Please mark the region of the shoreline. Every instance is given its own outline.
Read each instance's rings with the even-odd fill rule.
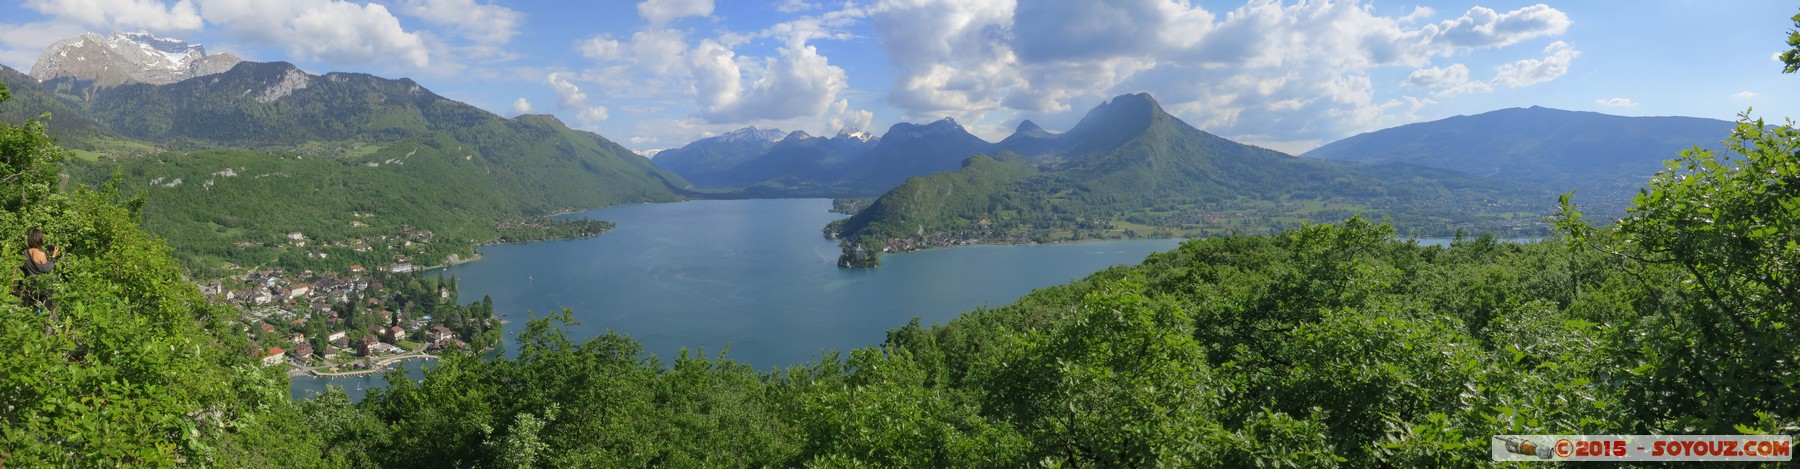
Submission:
[[[342,372],[320,372],[315,368],[302,371],[298,370],[290,370],[288,374],[290,378],[305,376],[328,378],[350,377],[381,373],[390,371],[389,367],[395,363],[416,359],[421,360],[438,360],[439,356],[423,353],[419,353],[391,357],[380,359],[372,368]]]
[[[963,247],[1006,246],[1032,246],[1055,245],[1129,241],[1164,241],[1171,240],[1181,242],[1195,239],[1199,239],[1203,237],[1178,237],[1150,237],[1116,238],[1085,239],[1077,240],[1061,240],[1045,242],[1002,242],[980,241],[969,242],[965,244],[957,244],[941,246],[932,246],[905,251],[881,252],[882,256],[901,254],[916,253],[931,250],[939,250]]]
[[[1027,242],[1023,243],[1015,242],[991,241],[986,240],[940,246],[929,246],[906,251],[880,252],[881,256],[915,253],[931,250],[937,250],[964,247],[1003,246],[1029,246],[1075,244],[1117,241],[1154,241],[1173,240],[1181,242],[1197,239],[1203,239],[1208,236],[1169,237],[1100,238],[1096,239],[1060,240],[1045,242]],[[1506,243],[1527,243],[1541,241],[1547,237],[1509,237],[1503,238],[1495,237],[1496,241]],[[1420,237],[1398,237],[1394,240],[1404,242],[1417,242],[1428,239],[1450,239],[1452,236],[1424,236]],[[1470,236],[1470,240],[1476,239]]]

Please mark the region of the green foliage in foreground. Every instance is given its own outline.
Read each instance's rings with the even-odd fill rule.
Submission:
[[[317,448],[303,436],[290,445],[263,447],[259,438],[291,431],[284,424],[298,421],[297,408],[286,399],[286,383],[278,373],[251,365],[247,343],[230,324],[234,312],[206,304],[196,288],[185,280],[165,244],[137,228],[137,201],[121,201],[116,186],[60,192],[54,188],[56,168],[64,153],[50,143],[42,122],[31,121],[19,126],[0,122],[0,165],[8,176],[0,181],[0,193],[8,197],[0,222],[9,231],[0,237],[0,252],[16,266],[27,227],[41,226],[66,253],[53,274],[54,312],[22,308],[10,288],[0,291],[0,462],[10,467],[55,467],[209,465],[289,465],[290,457],[317,460]],[[18,271],[9,267],[0,272],[0,282],[10,285],[21,279]]]
[[[1489,465],[1488,444],[1495,433],[1794,433],[1800,429],[1794,334],[1797,275],[1800,155],[1795,129],[1745,122],[1729,144],[1741,158],[1694,155],[1655,179],[1623,224],[1610,229],[1586,226],[1571,205],[1558,221],[1567,236],[1531,244],[1497,243],[1489,236],[1431,248],[1394,240],[1392,228],[1355,219],[1264,236],[1233,236],[1191,241],[1133,267],[1115,267],[1074,283],[1039,290],[1006,307],[973,312],[942,326],[896,328],[881,347],[764,374],[723,359],[683,356],[667,368],[627,338],[609,334],[577,344],[562,332],[570,313],[531,322],[521,336],[518,358],[486,361],[465,357],[446,361],[417,384],[394,375],[391,388],[355,406],[336,393],[308,403],[309,413],[355,424],[321,429],[320,438],[366,464],[408,467],[455,465],[632,466],[804,465],[901,467],[1144,466],[1432,467]]]
[[[353,405],[339,389],[299,403],[288,401],[279,375],[250,365],[243,338],[181,278],[166,246],[135,227],[133,202],[120,202],[116,188],[62,192],[12,187],[32,177],[0,182],[0,193],[25,194],[22,209],[0,212],[4,226],[44,225],[71,252],[61,265],[57,317],[21,309],[0,292],[0,459],[10,466],[436,467],[807,466],[943,467],[1110,466],[1462,467],[1487,465],[1491,435],[1502,433],[1800,433],[1794,294],[1799,276],[1800,130],[1745,121],[1733,136],[1735,158],[1691,154],[1676,171],[1661,174],[1617,228],[1591,228],[1567,205],[1559,222],[1567,236],[1534,244],[1504,244],[1485,237],[1438,248],[1396,241],[1392,228],[1355,219],[1264,236],[1233,236],[1191,241],[1133,267],[1117,267],[928,329],[916,323],[891,331],[882,346],[765,373],[728,360],[684,355],[665,366],[628,338],[611,334],[578,342],[567,335],[568,312],[526,323],[511,359],[449,355],[416,383],[391,373],[390,386]],[[36,124],[0,127],[0,162],[14,168],[54,165],[60,156]],[[18,241],[0,237],[0,249],[17,253]]]

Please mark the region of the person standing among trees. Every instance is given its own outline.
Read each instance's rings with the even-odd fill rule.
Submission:
[[[50,296],[53,292],[48,284],[49,278],[45,276],[54,270],[56,260],[62,256],[60,246],[50,246],[47,253],[45,249],[45,234],[40,228],[32,227],[27,234],[26,260],[19,270],[24,274],[23,286],[18,293],[25,307],[54,310],[54,304],[50,302]]]

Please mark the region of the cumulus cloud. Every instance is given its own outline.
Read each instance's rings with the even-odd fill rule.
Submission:
[[[495,45],[505,44],[518,33],[517,29],[524,16],[519,12],[502,6],[478,3],[474,0],[402,0],[399,4],[403,13],[417,17],[431,23],[453,27],[469,39],[482,44]]]
[[[1549,55],[1542,59],[1527,59],[1508,64],[1502,65],[1492,83],[1512,87],[1522,87],[1550,81],[1566,74],[1573,59],[1579,56],[1579,52],[1563,41],[1556,41],[1545,48],[1544,52]]]
[[[739,65],[735,52],[710,39],[702,42],[690,57],[701,116],[712,122],[737,122],[760,119],[773,120],[823,114],[840,92],[847,87],[847,77],[843,69],[833,65],[811,45],[791,44],[782,48],[777,56],[747,63],[752,70]]]
[[[588,96],[576,85],[564,78],[561,72],[553,72],[548,75],[546,79],[558,97],[558,105],[565,109],[573,109],[585,107],[588,103]]]
[[[1755,98],[1759,96],[1759,94],[1751,91],[1741,91],[1733,95],[1740,99],[1750,99]]]
[[[1418,69],[1410,73],[1406,83],[1407,87],[1432,89],[1435,97],[1449,97],[1464,93],[1479,92],[1487,92],[1492,90],[1491,86],[1485,83],[1469,80],[1469,69],[1464,65],[1459,63],[1446,67],[1434,67]]]
[[[675,19],[690,16],[710,16],[715,8],[712,0],[646,0],[636,6],[640,16],[654,26],[659,26]]]
[[[1564,33],[1572,22],[1565,13],[1543,4],[1538,4],[1505,13],[1499,13],[1489,8],[1478,6],[1473,7],[1461,17],[1425,28],[1427,35],[1440,39],[1449,45],[1457,47],[1478,48],[1502,47],[1533,38]]]
[[[302,58],[314,58],[347,64],[395,63],[414,68],[424,68],[430,64],[429,48],[419,34],[405,30],[397,19],[386,7],[379,4],[359,4],[336,0],[199,0],[199,8],[207,22],[218,25],[233,37],[253,42],[280,45],[293,55]]]
[[[588,39],[579,43],[577,49],[582,55],[591,59],[604,60],[615,60],[621,58],[625,50],[624,45],[618,41],[602,36]]]
[[[896,74],[894,87],[889,92],[889,102],[918,114],[965,113],[997,108],[1007,93],[1023,89],[1027,84],[1017,70],[1017,58],[1006,41],[1007,28],[1011,25],[1015,2],[1011,0],[931,0],[919,1],[885,0],[871,7],[872,25]]]
[[[1152,91],[1166,108],[1200,126],[1229,134],[1278,131],[1292,140],[1335,138],[1347,130],[1363,130],[1431,103],[1415,96],[1378,97],[1370,76],[1386,66],[1413,69],[1405,84],[1440,97],[1492,90],[1492,85],[1525,86],[1562,76],[1578,52],[1564,44],[1545,50],[1549,57],[1507,64],[1501,78],[1487,82],[1472,80],[1467,65],[1431,66],[1433,58],[1465,56],[1476,50],[1501,49],[1532,39],[1562,34],[1573,24],[1564,12],[1539,4],[1504,12],[1475,6],[1448,20],[1430,21],[1436,11],[1416,7],[1406,16],[1380,16],[1368,4],[1356,1],[1298,3],[1252,2],[1229,12],[1216,13],[1182,0],[881,0],[868,7],[870,19],[896,76],[888,101],[914,115],[981,115],[992,111],[1055,112],[1089,106],[1120,92]]]
[[[592,82],[632,88],[626,93],[665,90],[670,83],[684,79],[687,75],[688,46],[683,33],[672,29],[640,30],[623,42],[607,36],[597,36],[578,42],[575,49],[583,56],[594,60],[601,66],[584,74],[585,79]]]
[[[1462,84],[1468,80],[1469,70],[1465,65],[1459,63],[1446,67],[1434,67],[1415,70],[1409,76],[1407,84],[1414,87],[1427,88],[1442,88]]]
[[[716,135],[749,125],[824,133],[846,128],[869,129],[875,114],[852,104],[847,73],[816,46],[817,41],[857,39],[852,29],[868,16],[866,8],[846,1],[840,7],[779,22],[756,31],[720,31],[710,36],[688,37],[693,33],[656,24],[674,17],[660,17],[627,38],[608,35],[593,37],[574,43],[575,50],[595,63],[578,74],[558,75],[571,86],[599,86],[616,105],[611,111],[633,116],[628,128],[608,129],[639,138],[631,143],[644,147],[682,145],[699,136]],[[795,12],[822,8],[822,2],[793,2],[775,6]],[[688,109],[692,112],[672,119],[665,111],[670,108]],[[667,98],[672,95],[691,96],[692,102],[682,103]],[[646,2],[639,12],[652,9]]]
[[[1188,26],[1182,37],[1202,36],[1213,20],[1213,15],[1200,9],[1184,9],[1168,2],[1133,0],[1032,0],[1018,3],[1013,13],[1010,45],[1023,61],[1032,62],[1091,60],[1143,54],[1162,46],[1162,32],[1172,28],[1180,28],[1177,23]]]
[[[519,97],[512,105],[511,109],[513,114],[518,115],[526,114],[532,112],[532,105],[525,97]]]
[[[27,72],[44,50],[58,40],[79,35],[87,30],[83,27],[72,23],[59,21],[43,21],[21,24],[0,24],[0,62]]]
[[[598,124],[609,118],[609,111],[603,106],[591,104],[589,97],[579,86],[569,81],[562,72],[552,72],[546,77],[546,81],[552,88],[557,96],[559,109],[566,112],[573,112],[576,118],[575,127],[590,130],[597,130]]]
[[[1618,97],[1606,99],[1596,99],[1594,102],[1599,105],[1613,107],[1633,107],[1640,104],[1628,98]]]
[[[774,8],[779,12],[786,13],[794,13],[815,10],[823,6],[818,3],[810,2],[803,0],[786,0]]]
[[[25,5],[47,15],[64,20],[73,21],[85,26],[102,29],[143,29],[161,32],[190,31],[202,29],[203,19],[190,0],[181,0],[170,6],[159,0],[28,0]]]

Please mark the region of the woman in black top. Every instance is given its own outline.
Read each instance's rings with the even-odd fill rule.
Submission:
[[[41,229],[33,227],[28,231],[26,257],[24,264],[20,269],[25,278],[25,286],[19,293],[25,307],[54,308],[48,301],[52,292],[47,282],[48,278],[43,276],[54,271],[55,262],[61,255],[60,246],[51,246],[49,252],[45,251],[44,234]]]

